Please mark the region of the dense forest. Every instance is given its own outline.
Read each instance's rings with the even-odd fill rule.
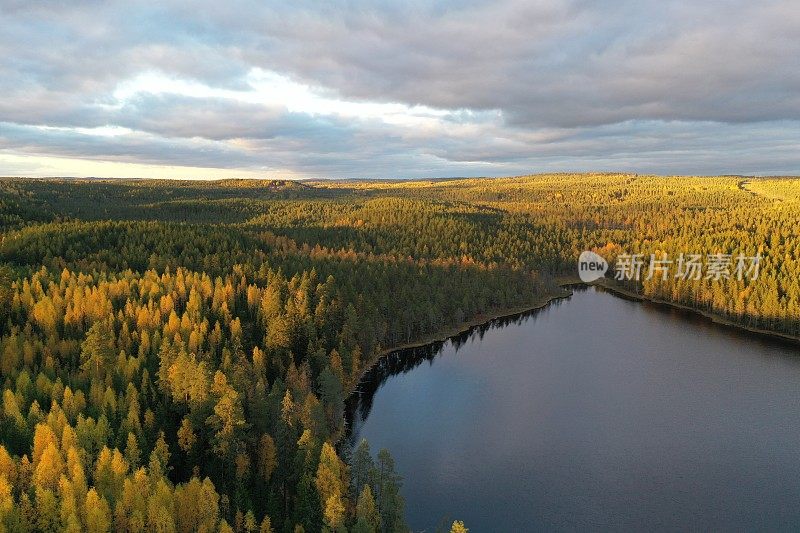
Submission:
[[[800,336],[800,179],[661,177],[613,174],[567,174],[514,178],[411,181],[314,181],[0,180],[0,375],[4,384],[0,425],[0,527],[10,531],[404,531],[402,481],[387,449],[373,453],[365,441],[352,450],[345,447],[344,403],[366,369],[389,349],[436,336],[470,320],[528,306],[561,292],[558,283],[575,277],[578,254],[592,249],[611,262],[625,253],[651,256],[690,254],[760,255],[759,276],[741,279],[732,275],[687,280],[669,276],[623,282],[626,289],[717,315],[736,324]],[[458,521],[452,530],[467,531]]]

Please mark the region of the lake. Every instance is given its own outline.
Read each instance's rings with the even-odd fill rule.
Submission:
[[[716,324],[689,312],[624,299],[595,288],[580,288],[568,299],[556,301],[543,309],[507,319],[499,319],[445,342],[392,354],[366,375],[350,404],[351,444],[367,437],[373,451],[388,447],[403,478],[407,521],[414,531],[431,530],[454,519],[463,520],[473,533],[486,531],[653,529],[799,529],[800,520],[800,350],[797,345],[761,337]]]

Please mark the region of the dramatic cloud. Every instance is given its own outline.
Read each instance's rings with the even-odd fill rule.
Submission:
[[[75,2],[0,0],[0,174],[64,174],[123,171],[128,175],[145,164],[177,176],[192,175],[174,168],[202,168],[204,177],[219,168],[220,174],[352,177],[400,177],[511,174],[555,170],[617,170],[665,173],[800,173],[800,44],[800,11],[792,0],[686,2],[654,0],[600,2],[574,1],[291,2]]]

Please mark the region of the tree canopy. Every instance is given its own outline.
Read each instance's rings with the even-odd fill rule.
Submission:
[[[373,456],[367,443],[346,450],[344,404],[363,374],[386,350],[433,336],[470,320],[530,305],[559,290],[556,282],[575,275],[577,256],[592,249],[611,261],[622,254],[761,254],[759,279],[705,279],[690,282],[672,277],[625,282],[626,289],[721,316],[734,323],[800,336],[800,180],[772,179],[661,177],[620,174],[556,175],[514,178],[396,182],[179,182],[127,180],[0,180],[0,378],[4,387],[0,420],[0,525],[8,530],[139,531],[404,531],[402,483],[388,450]],[[457,520],[451,531],[468,531]]]

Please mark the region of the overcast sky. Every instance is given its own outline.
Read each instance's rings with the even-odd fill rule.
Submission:
[[[614,170],[666,174],[800,174],[800,6],[797,1],[691,1],[647,0],[615,1],[498,0],[401,1],[249,2],[0,0],[0,175],[43,175],[155,177],[415,177],[505,175],[566,170]]]

